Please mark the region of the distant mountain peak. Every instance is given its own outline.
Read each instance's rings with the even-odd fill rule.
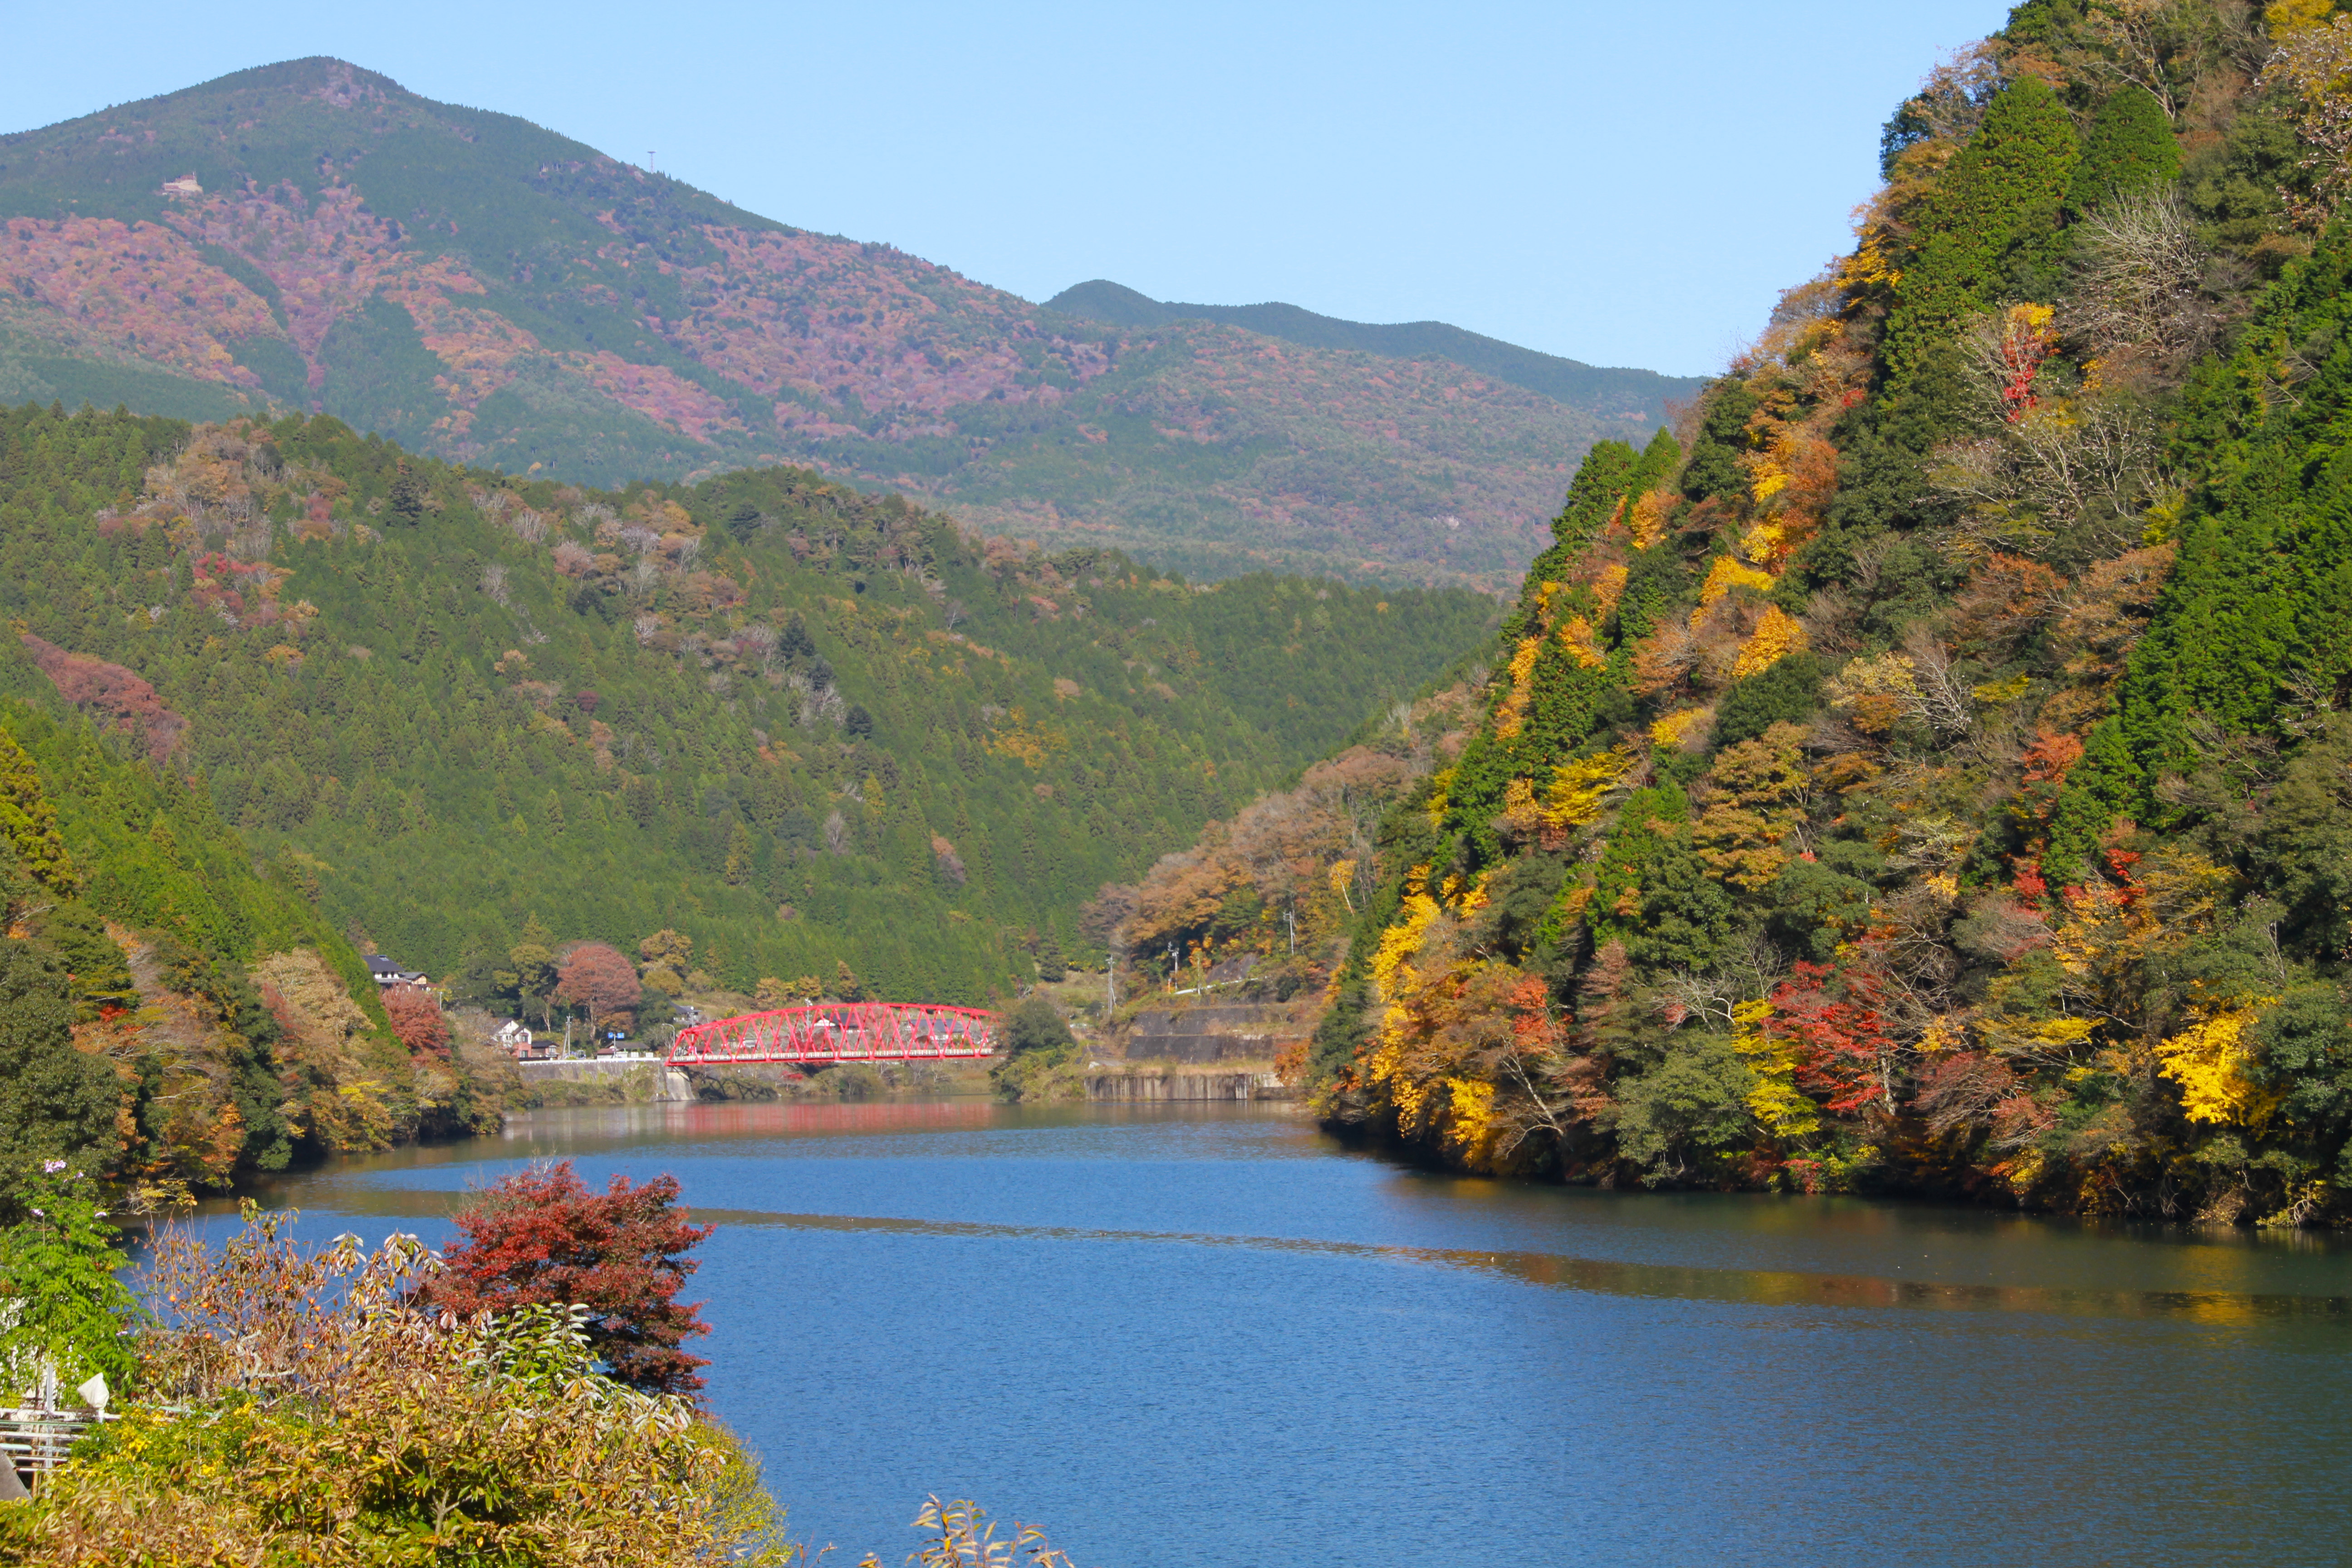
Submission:
[[[862,485],[923,494],[982,529],[1058,544],[1112,544],[1200,577],[1267,568],[1496,588],[1541,547],[1573,466],[1596,438],[1644,439],[1688,382],[1580,365],[1433,323],[1371,328],[1274,303],[1235,309],[1162,305],[1108,282],[1071,290],[1047,310],[891,247],[798,230],[511,115],[436,102],[345,59],[310,56],[0,139],[0,404],[61,400],[205,419],[289,409],[321,412],[446,459],[606,486],[796,461]],[[1303,346],[1267,356],[1266,335]]]
[[[1113,325],[1143,328],[1161,326],[1197,312],[1159,301],[1115,281],[1097,279],[1072,286],[1045,302],[1044,308]]]

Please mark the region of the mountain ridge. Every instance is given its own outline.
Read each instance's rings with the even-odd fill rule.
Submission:
[[[530,921],[627,947],[665,928],[695,939],[702,968],[748,996],[764,978],[824,977],[845,961],[886,996],[985,1003],[1025,973],[1024,943],[1074,944],[1076,907],[1097,885],[1177,844],[1239,792],[1274,782],[1433,675],[1493,624],[1493,601],[1462,590],[1389,590],[1254,575],[1194,585],[1098,549],[1048,556],[964,532],[945,517],[787,468],[604,492],[452,467],[317,416],[193,427],[131,415],[0,411],[0,698],[79,708],[166,774],[197,777],[217,816],[305,884],[333,926],[436,976],[509,949]]]
[[[1192,320],[1219,321],[1309,347],[1346,349],[1402,359],[1434,355],[1560,401],[1599,395],[1652,398],[1659,423],[1671,422],[1670,402],[1688,402],[1706,384],[1704,377],[1675,377],[1638,368],[1601,367],[1530,349],[1432,320],[1389,324],[1351,321],[1276,300],[1237,307],[1160,301],[1108,279],[1094,279],[1071,286],[1044,302],[1044,308],[1113,325],[1150,328]]]
[[[1125,549],[1196,576],[1265,569],[1501,589],[1535,550],[1574,462],[1596,438],[1647,437],[1657,399],[1601,392],[1571,404],[1450,361],[1310,346],[1213,321],[1122,330],[1039,307],[890,247],[827,237],[758,216],[512,116],[433,102],[347,62],[318,58],[264,67],[0,140],[0,402],[88,399],[204,418],[317,411],[450,460],[604,486],[795,462],[869,489],[906,489],[991,531]]]

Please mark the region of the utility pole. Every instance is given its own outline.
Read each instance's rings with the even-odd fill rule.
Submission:
[[[1117,1009],[1116,975],[1117,950],[1115,946],[1107,952],[1107,1015]]]

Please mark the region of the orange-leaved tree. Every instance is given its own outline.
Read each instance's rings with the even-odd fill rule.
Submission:
[[[614,947],[601,942],[583,942],[570,949],[562,959],[552,1000],[562,1005],[585,1005],[592,1025],[605,1021],[623,1023],[631,1020],[643,994],[635,967]]]
[[[450,1030],[437,1003],[431,995],[416,988],[404,985],[389,988],[382,999],[396,1036],[412,1057],[446,1057]]]

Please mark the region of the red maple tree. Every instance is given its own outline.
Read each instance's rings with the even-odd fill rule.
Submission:
[[[694,1370],[709,1363],[680,1349],[685,1339],[709,1331],[698,1314],[701,1303],[679,1304],[676,1294],[698,1264],[684,1256],[716,1228],[693,1226],[677,1202],[678,1183],[667,1173],[637,1185],[615,1173],[603,1194],[588,1190],[567,1161],[508,1175],[456,1219],[465,1241],[444,1250],[445,1270],[427,1280],[418,1292],[421,1305],[467,1314],[541,1304],[585,1307],[590,1344],[616,1379],[646,1391],[692,1394],[704,1385]]]
[[[1768,1033],[1793,1041],[1801,1049],[1795,1075],[1800,1088],[1823,1100],[1830,1111],[1846,1116],[1887,1099],[1885,1069],[1895,1046],[1888,1029],[1885,981],[1870,968],[1860,964],[1843,968],[1801,961],[1793,966],[1792,977],[1775,988]]]
[[[382,999],[394,1033],[412,1057],[446,1057],[449,1038],[448,1026],[436,999],[421,990],[404,985],[388,988]]]

